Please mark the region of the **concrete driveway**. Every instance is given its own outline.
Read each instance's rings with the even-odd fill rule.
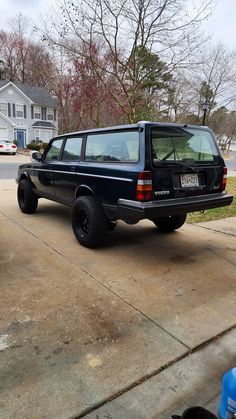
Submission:
[[[0,186],[0,308],[0,417],[4,419],[79,418],[87,415],[97,408],[122,394],[128,396],[131,391],[166,369],[235,325],[236,307],[235,301],[236,259],[236,218],[221,222],[198,225],[184,225],[179,231],[169,235],[158,234],[151,222],[143,222],[135,226],[128,226],[120,222],[116,230],[110,234],[104,247],[97,250],[84,249],[77,242],[72,233],[69,208],[41,199],[36,215],[21,214],[16,202],[16,183],[12,180],[0,180]],[[128,418],[120,413],[113,416],[99,416],[104,417]]]

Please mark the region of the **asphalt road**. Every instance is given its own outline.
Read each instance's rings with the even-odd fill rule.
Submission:
[[[25,156],[17,154],[15,155],[6,155],[0,154],[0,179],[15,179],[17,176],[18,166],[21,164],[29,162],[29,158]]]

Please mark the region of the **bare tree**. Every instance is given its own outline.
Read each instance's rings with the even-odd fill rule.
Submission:
[[[45,44],[37,42],[32,39],[32,29],[31,29],[27,18],[20,14],[10,21],[10,31],[6,32],[0,32],[0,59],[2,63],[1,70],[1,78],[18,83],[29,84],[38,86],[49,87],[50,82],[54,69],[54,63],[49,53],[46,49]],[[27,24],[29,28],[29,32],[27,29]]]
[[[161,83],[160,95],[163,93],[163,73],[165,74],[164,79],[177,66],[187,66],[191,61],[192,53],[198,49],[202,42],[197,33],[199,25],[207,16],[211,1],[201,1],[199,7],[190,11],[186,8],[184,0],[119,0],[115,1],[107,0],[97,0],[93,2],[86,0],[64,0],[60,7],[60,11],[52,26],[53,30],[46,32],[46,39],[65,48],[71,56],[89,59],[96,74],[112,98],[115,100],[129,122],[136,121],[140,114],[140,108],[149,107],[153,104],[153,98],[158,96],[158,76]],[[118,98],[114,93],[107,82],[112,76],[120,87]],[[156,76],[151,90],[146,87],[145,83],[150,77],[150,73]],[[100,57],[94,55],[94,45],[99,45],[100,49]],[[163,70],[163,61],[158,65],[161,55],[168,64]],[[140,56],[145,52],[148,63],[143,63]],[[156,60],[156,69],[148,64],[154,60],[154,55]],[[107,58],[105,66],[103,57]],[[109,77],[104,77],[104,68],[105,74]],[[147,100],[151,95],[151,101]]]
[[[228,51],[221,43],[217,45],[209,48],[205,51],[199,59],[200,64],[192,70],[195,72],[195,77],[191,76],[193,80],[192,85],[196,92],[198,97],[197,104],[196,102],[198,116],[200,117],[202,110],[202,105],[204,101],[207,101],[209,105],[208,112],[208,119],[213,109],[217,106],[227,106],[236,99],[236,56],[235,52]]]

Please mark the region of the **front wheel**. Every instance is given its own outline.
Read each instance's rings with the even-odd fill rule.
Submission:
[[[80,244],[86,247],[93,248],[101,245],[105,238],[108,228],[108,220],[102,207],[94,196],[80,196],[75,202],[72,212],[72,225],[73,231],[76,237]]]
[[[18,203],[20,208],[23,213],[27,213],[30,214],[35,212],[37,208],[38,202],[38,198],[35,194],[30,183],[28,179],[23,179],[19,182],[18,187],[17,193]]]
[[[180,214],[182,215],[178,215],[163,217],[157,218],[152,220],[160,232],[166,233],[171,232],[177,229],[178,229],[185,223],[187,214]]]

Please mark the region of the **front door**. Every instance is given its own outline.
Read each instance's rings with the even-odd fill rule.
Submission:
[[[17,130],[16,133],[16,137],[17,143],[19,148],[24,148],[25,146],[25,131],[23,130]]]
[[[61,150],[63,139],[55,139],[49,146],[46,153],[43,158],[38,164],[34,164],[34,173],[32,176],[33,183],[35,184],[37,190],[41,195],[45,197],[54,199],[55,194],[54,185],[54,172],[55,172],[58,160],[60,160]]]

